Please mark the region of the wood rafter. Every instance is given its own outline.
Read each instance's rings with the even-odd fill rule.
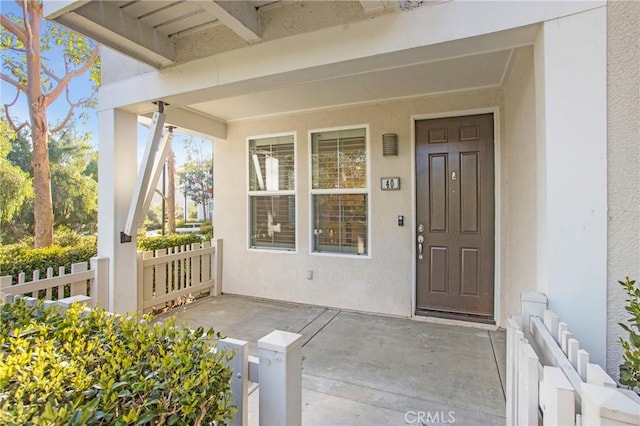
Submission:
[[[95,1],[86,4],[76,9],[71,13],[59,17],[57,21],[71,28],[81,32],[88,21],[106,30],[91,35],[94,39],[101,43],[121,50],[147,62],[150,55],[156,58],[162,58],[162,62],[175,62],[174,42],[167,36],[116,6],[107,1]],[[114,46],[111,37],[114,35],[118,36],[118,46]],[[143,48],[146,53],[140,55],[139,48]],[[131,46],[139,46],[138,50]]]
[[[255,41],[261,39],[261,20],[257,10],[248,1],[232,1],[211,0],[200,3],[203,8],[218,19],[221,23],[229,28],[245,40],[248,41]]]

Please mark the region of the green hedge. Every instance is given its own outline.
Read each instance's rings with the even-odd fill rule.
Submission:
[[[17,280],[17,275],[21,272],[25,272],[27,281],[30,281],[34,270],[41,270],[41,277],[45,277],[47,267],[53,267],[56,276],[58,273],[58,267],[65,266],[66,270],[70,271],[71,264],[87,261],[96,254],[96,241],[95,237],[85,237],[79,244],[72,246],[64,247],[56,245],[44,248],[32,248],[23,244],[19,244],[0,246],[0,276],[10,275],[14,277],[14,284]]]
[[[27,281],[30,281],[34,270],[41,270],[41,277],[45,276],[47,267],[53,267],[56,276],[60,266],[65,266],[66,270],[70,271],[71,264],[87,261],[97,253],[96,236],[81,237],[81,236],[72,240],[76,245],[64,246],[56,245],[44,248],[35,249],[26,244],[0,245],[0,276],[11,275],[15,284],[19,272],[25,272]],[[173,234],[168,236],[148,237],[138,237],[138,250],[155,250],[190,244],[203,241],[202,236],[191,234]]]
[[[78,304],[64,312],[55,308],[44,309],[41,303],[31,308],[20,301],[1,306],[0,353],[3,359],[0,365],[0,424],[9,425],[35,424],[60,425],[162,424],[189,425],[220,424],[229,419],[236,410],[231,404],[230,370],[224,361],[231,356],[222,350],[213,355],[211,339],[221,337],[212,330],[205,332],[201,326],[193,332],[176,328],[174,322],[151,324],[148,316],[141,321],[110,315],[102,310],[93,310],[86,315]]]
[[[166,248],[187,245],[194,243],[199,243],[204,240],[201,236],[193,234],[177,234],[173,234],[164,236],[144,237],[138,237],[137,241],[138,249],[144,251],[165,249]]]

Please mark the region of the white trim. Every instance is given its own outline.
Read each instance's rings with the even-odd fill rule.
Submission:
[[[286,132],[282,132],[248,136],[245,139],[245,155],[243,161],[245,164],[245,207],[246,221],[245,230],[246,234],[245,238],[247,251],[252,252],[297,254],[299,245],[299,210],[298,206],[299,198],[298,190],[299,186],[298,178],[297,141],[297,131],[290,131]],[[294,190],[272,191],[250,191],[249,187],[250,183],[249,147],[250,141],[254,140],[279,137],[285,136],[293,136],[293,141],[294,151],[293,155],[294,161]],[[268,196],[277,195],[288,196],[293,195],[295,200],[295,245],[294,249],[271,248],[251,248],[251,228],[250,199],[252,195],[257,196]]]
[[[308,185],[309,221],[309,255],[314,256],[339,257],[349,258],[372,259],[372,233],[373,225],[371,203],[372,194],[371,185],[371,144],[370,125],[367,123],[333,127],[312,129],[308,130],[308,153],[307,157],[308,165]],[[330,194],[341,194],[339,193],[354,194],[363,194],[367,195],[367,251],[365,255],[324,252],[315,252],[313,247],[314,245],[314,236],[313,232],[314,226],[313,195]],[[317,133],[331,131],[349,130],[365,128],[365,142],[366,164],[367,169],[366,174],[366,179],[367,189],[358,188],[350,189],[339,189],[335,190],[313,189],[312,150],[312,134]]]
[[[491,113],[493,114],[494,132],[494,250],[494,323],[499,326],[501,310],[500,302],[502,289],[501,276],[501,260],[500,255],[502,251],[501,232],[501,194],[500,187],[502,179],[501,175],[500,154],[501,137],[500,128],[500,110],[498,106],[481,108],[434,113],[413,115],[410,117],[411,123],[411,142],[412,146],[411,153],[411,176],[412,206],[411,218],[412,226],[412,251],[411,318],[418,319],[415,314],[416,304],[416,247],[415,242],[417,237],[416,232],[417,225],[416,214],[417,199],[416,190],[416,161],[415,152],[416,146],[415,123],[419,120],[455,117]]]
[[[375,100],[358,101],[333,105],[302,109],[298,109],[293,111],[281,112],[226,120],[226,123],[234,123],[248,121],[253,121],[263,119],[272,119],[284,117],[288,117],[315,112],[320,112],[359,107],[384,103],[398,102],[420,98],[440,96],[466,92],[493,89],[502,87],[501,83],[493,84],[441,91],[415,94],[400,96],[375,99]],[[528,43],[518,47],[530,46],[533,43]]]

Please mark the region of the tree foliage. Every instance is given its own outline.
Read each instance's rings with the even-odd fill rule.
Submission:
[[[97,151],[89,144],[88,135],[79,135],[72,123],[62,132],[52,137],[49,143],[49,154],[51,167],[52,197],[56,228],[64,228],[83,233],[94,232],[97,222]],[[2,231],[4,243],[22,240],[33,231],[33,199],[26,199],[17,210],[12,220],[4,224]],[[29,140],[21,132],[10,142],[11,150],[7,158],[14,166],[20,168],[30,182],[33,175],[33,169],[30,161],[32,154]]]
[[[24,171],[19,167],[12,164],[8,157],[11,150],[11,142],[15,135],[3,119],[0,123],[0,224],[10,221],[16,214],[27,200],[33,196],[31,183],[29,174]],[[0,242],[2,241],[0,233]]]
[[[186,144],[188,162],[187,160],[178,173],[178,180],[184,194],[197,204],[202,205],[203,211],[203,216],[207,217],[207,208],[209,200],[213,198],[213,188],[214,184],[213,177],[212,158],[207,156],[201,148],[191,141]]]
[[[626,304],[625,309],[629,316],[625,323],[618,323],[628,334],[628,339],[618,338],[623,350],[623,364],[620,365],[620,382],[636,392],[640,392],[640,286],[636,286],[636,281],[625,277],[625,281],[617,281],[623,287],[627,297],[625,300]]]
[[[94,232],[97,221],[97,182],[94,172],[97,161],[97,153],[89,143],[87,135],[80,137],[72,126],[52,139],[49,144],[49,149],[51,164],[52,192],[53,206],[55,218],[55,226],[64,226],[79,232]]]
[[[15,96],[7,98],[12,100],[4,105],[7,120],[16,132],[28,127],[32,140],[32,154],[31,163],[33,168],[35,241],[37,247],[52,245],[54,219],[51,190],[51,176],[48,149],[49,135],[63,130],[78,109],[95,104],[95,95],[100,82],[100,62],[98,58],[98,45],[53,23],[43,21],[43,2],[34,0],[15,0],[22,12],[22,16],[0,13],[0,47],[2,55],[0,78],[15,89]],[[74,98],[71,92],[70,81],[88,72],[95,87],[88,97]],[[47,116],[47,109],[59,99],[64,99],[68,105],[67,114],[61,120],[50,127]],[[28,119],[19,120],[11,115],[10,108],[16,104],[21,94],[25,95],[29,113]],[[62,67],[56,67],[51,57],[62,57]]]

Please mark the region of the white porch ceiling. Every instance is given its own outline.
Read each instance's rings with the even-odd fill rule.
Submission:
[[[100,108],[120,108],[145,117],[156,109],[151,101],[161,99],[170,104],[167,108],[168,120],[181,127],[224,138],[227,121],[231,121],[403,98],[502,85],[508,73],[513,49],[531,44],[538,31],[537,23],[549,16],[573,11],[567,3],[553,3],[560,11],[547,7],[536,9],[537,16],[518,2],[501,4],[499,10],[507,19],[497,20],[485,11],[493,7],[482,2],[416,1],[365,0],[361,1],[254,1],[236,2],[257,10],[262,18],[262,39],[253,43],[250,23],[244,26],[243,11],[227,11],[231,3],[223,0],[165,1],[76,1],[51,13],[62,24],[68,20],[85,22],[88,35],[102,35],[122,53],[145,53],[162,62],[186,48],[180,60],[165,68],[116,81],[102,89]],[[229,45],[229,50],[202,53],[212,44],[225,42],[216,36],[233,33],[237,39],[244,37],[246,44]],[[102,9],[112,12],[125,20],[116,22],[99,13]],[[394,13],[390,8],[414,5],[434,4]],[[453,20],[469,24],[452,29],[439,24]],[[232,16],[227,22],[218,22],[226,12]],[[184,55],[194,58],[184,61]]]
[[[238,96],[227,97],[190,105],[190,109],[226,121],[289,113],[351,104],[373,102],[389,99],[426,95],[437,93],[501,85],[508,70],[512,49],[500,51],[439,61],[435,61],[379,70],[300,84],[285,86]]]

